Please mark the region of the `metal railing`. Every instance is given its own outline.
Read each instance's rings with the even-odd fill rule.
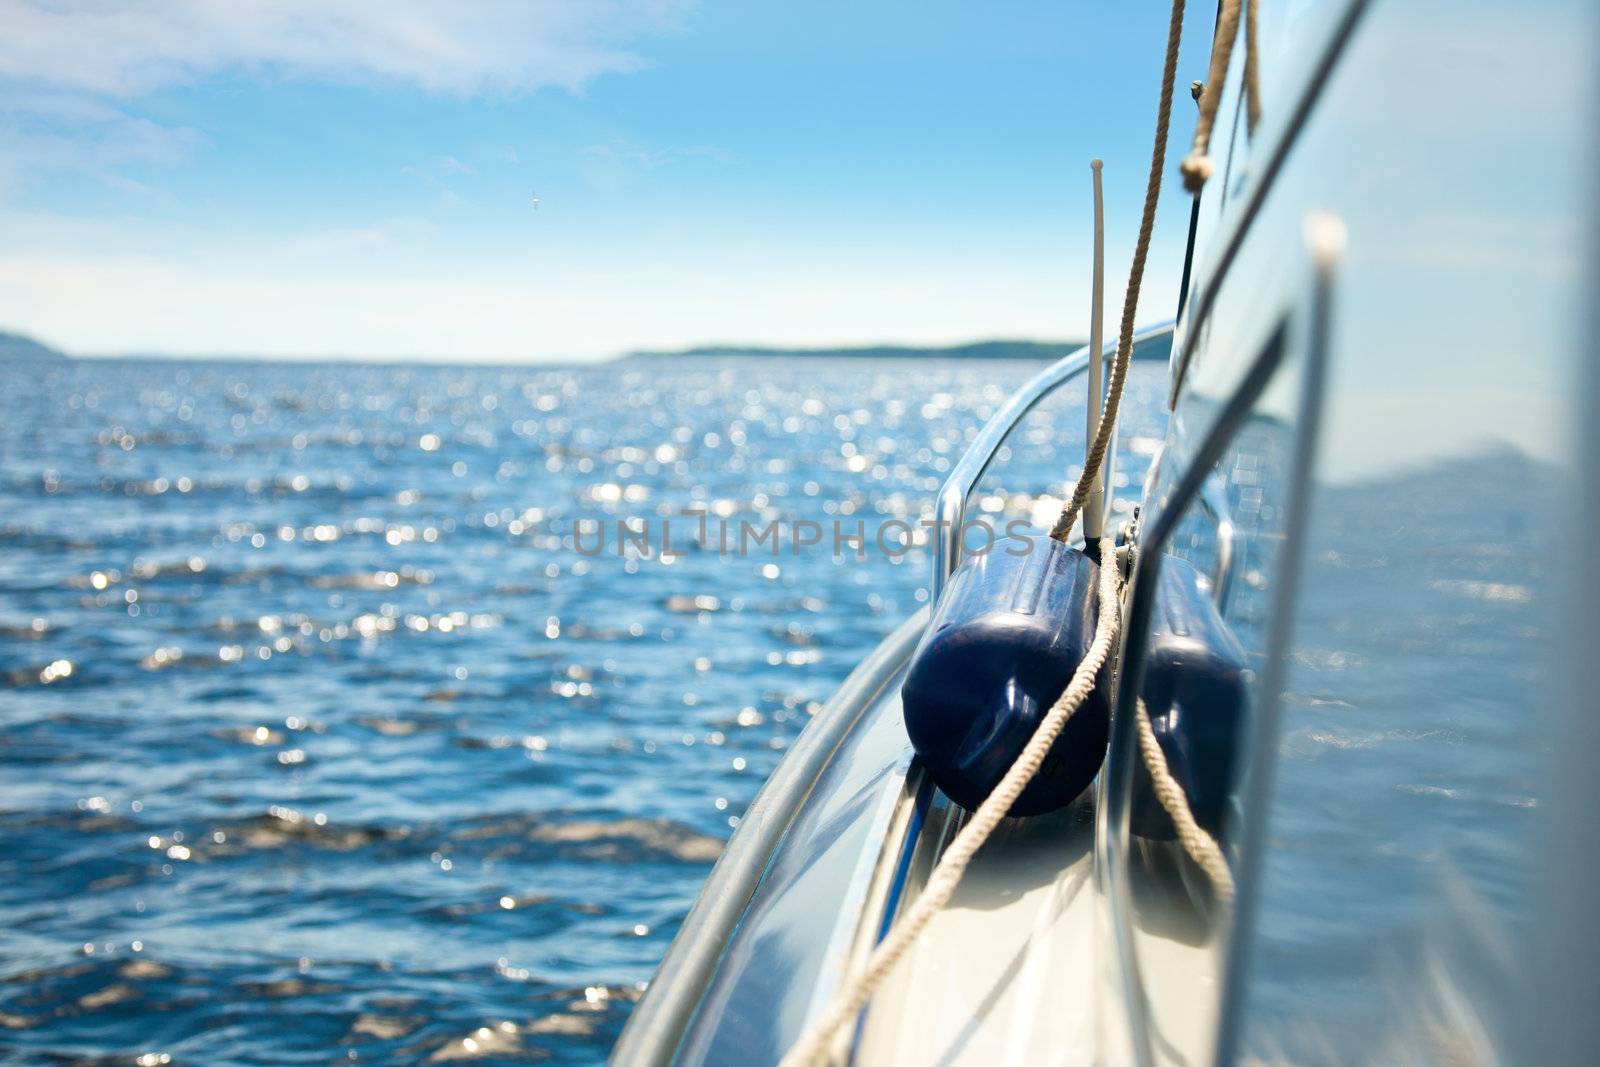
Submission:
[[[930,588],[930,603],[937,605],[947,580],[961,562],[963,550],[962,540],[968,497],[1019,422],[1045,398],[1086,372],[1091,358],[1087,345],[1055,362],[1015,392],[997,414],[990,418],[948,476],[936,499],[933,570]],[[1146,342],[1173,333],[1173,323],[1166,322],[1135,333],[1132,360],[1168,360],[1168,351],[1164,349],[1155,354]],[[1104,347],[1100,357],[1107,362],[1115,355],[1115,340]]]

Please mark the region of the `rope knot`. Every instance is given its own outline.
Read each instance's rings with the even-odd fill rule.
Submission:
[[[1180,171],[1183,177],[1186,191],[1197,194],[1213,173],[1214,167],[1213,162],[1209,155],[1202,153],[1192,153],[1183,159],[1180,165]]]

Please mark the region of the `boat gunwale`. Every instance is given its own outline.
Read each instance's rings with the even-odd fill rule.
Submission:
[[[753,900],[789,829],[827,767],[882,692],[909,659],[930,622],[938,600],[930,596],[931,605],[923,607],[882,640],[848,676],[760,790],[718,860],[614,1046],[608,1064],[672,1064],[728,947]],[[959,563],[959,540],[955,536],[972,491],[1017,426],[1037,405],[1086,371],[1092,356],[1087,344],[1051,364],[1014,392],[1002,409],[986,422],[934,498],[940,520],[955,517],[953,525],[938,524],[934,557],[935,589],[943,585],[944,566]],[[1140,352],[1147,342],[1174,334],[1175,323],[1169,320],[1143,327],[1134,335],[1134,360],[1170,360],[1171,349],[1156,358]],[[876,873],[888,855],[897,856],[902,843],[885,840],[872,853],[868,869]],[[858,952],[862,929],[877,929],[883,917],[862,914],[855,923]],[[1105,345],[1100,357],[1107,362],[1116,355],[1116,342]],[[904,768],[899,776],[900,806],[904,804]]]
[[[1091,362],[1090,346],[1084,345],[1046,367],[1013,392],[1001,409],[986,421],[971,444],[961,456],[935,496],[935,536],[929,600],[936,608],[946,583],[964,557],[962,538],[968,499],[1020,422],[1044,400],[1086,372]],[[1165,320],[1137,329],[1131,340],[1130,361],[1171,361],[1177,326],[1175,320]],[[1149,355],[1149,343],[1166,336],[1172,337],[1167,351],[1159,356]],[[1116,338],[1102,345],[1101,361],[1108,364],[1115,356],[1120,342]]]
[[[924,606],[896,627],[853,670],[809,724],[759,792],[726,845],[613,1048],[608,1062],[615,1065],[670,1065],[733,936],[742,921],[790,827],[831,761],[888,684],[908,661],[928,622],[930,611]]]

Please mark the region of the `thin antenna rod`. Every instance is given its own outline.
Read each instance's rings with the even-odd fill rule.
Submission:
[[[1089,343],[1087,422],[1086,442],[1094,442],[1098,434],[1103,404],[1103,301],[1104,279],[1104,233],[1102,179],[1102,160],[1094,159],[1090,162],[1093,178],[1094,221],[1092,298]],[[1103,531],[1105,508],[1105,465],[1101,466],[1086,501],[1082,519],[1086,545],[1097,545]]]

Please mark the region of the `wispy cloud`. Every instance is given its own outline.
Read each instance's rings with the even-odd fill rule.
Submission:
[[[583,176],[593,187],[614,189],[628,186],[641,175],[669,165],[689,160],[698,160],[719,164],[730,164],[736,159],[734,153],[714,145],[696,145],[672,147],[652,147],[618,138],[612,141],[581,146],[577,151]]]
[[[577,90],[599,75],[637,69],[644,62],[627,46],[639,36],[673,27],[687,0],[484,0],[455,4],[407,0],[372,3],[367,0],[168,0],[122,3],[105,0],[0,0],[0,76],[121,99],[235,68],[263,68],[291,75],[338,81],[379,80],[411,84],[429,91],[464,94],[525,92],[548,86]]]
[[[475,168],[452,155],[445,155],[436,158],[433,163],[441,173],[447,175],[463,175],[472,176],[478,173]]]
[[[734,154],[725,149],[710,145],[701,145],[661,148],[651,148],[628,141],[616,140],[611,142],[584,146],[578,150],[580,155],[609,164],[649,170],[677,160],[690,159],[702,159],[719,163],[733,162]]]
[[[170,163],[182,158],[205,138],[196,129],[165,126],[130,112],[115,103],[68,91],[23,89],[7,92],[0,86],[0,177],[0,191],[20,180],[28,171],[69,169],[95,173],[115,186],[129,188],[111,169],[132,162]]]
[[[428,220],[400,218],[373,222],[369,225],[326,229],[288,235],[275,245],[264,250],[267,255],[280,255],[290,258],[316,258],[322,260],[342,256],[360,256],[386,253],[398,247],[433,238],[437,232],[437,226]]]
[[[509,96],[551,87],[577,92],[598,76],[640,69],[645,61],[630,46],[643,36],[672,29],[693,0],[484,0],[455,4],[416,0],[132,0],[0,0],[0,138],[6,162],[0,164],[0,186],[31,173],[62,169],[102,170],[128,162],[178,159],[200,136],[191,130],[169,128],[137,114],[136,102],[147,93],[226,73],[341,83],[401,85],[439,94]],[[434,162],[442,173],[469,174],[472,168],[451,156]]]
[[[418,180],[437,191],[444,203],[459,203],[462,199],[449,184],[451,179],[476,177],[479,173],[476,168],[453,155],[433,156],[424,163],[402,166],[401,173]]]
[[[477,176],[477,170],[452,155],[434,157],[422,164],[407,165],[400,168],[402,173],[423,183],[437,192],[441,203],[448,204],[462,203],[462,198],[448,183],[452,178]]]

